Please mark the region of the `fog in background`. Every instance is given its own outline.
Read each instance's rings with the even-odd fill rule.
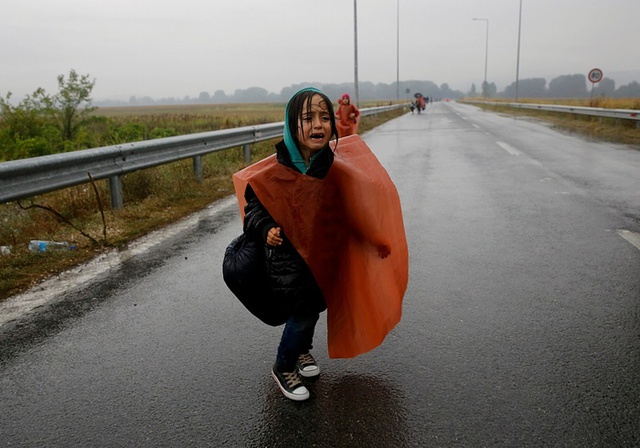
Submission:
[[[229,0],[3,0],[0,17],[0,94],[5,96],[10,90],[17,99],[41,86],[50,93],[57,90],[57,76],[72,69],[96,79],[93,100],[128,100],[132,97],[183,98],[224,91],[228,96],[239,90],[259,87],[279,95],[285,87],[305,83],[331,84],[354,83],[354,0]],[[480,89],[485,73],[486,22],[472,20],[478,18],[489,19],[488,79],[500,92],[516,80],[519,0],[359,0],[358,5],[358,77],[361,82],[391,84],[396,82],[399,41],[399,76],[401,81],[419,80],[448,85],[453,90],[468,92],[473,84]],[[560,75],[585,74],[597,66],[618,86],[640,79],[640,67],[637,46],[640,0],[523,0],[519,78],[544,78],[548,81]]]

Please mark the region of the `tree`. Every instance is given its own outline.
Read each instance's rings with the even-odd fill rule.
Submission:
[[[586,78],[584,74],[576,74],[574,75],[566,75],[555,78],[549,82],[549,93],[551,97],[558,98],[583,98],[587,97]]]
[[[531,78],[519,80],[518,87],[518,97],[521,98],[525,97],[528,98],[544,98],[547,94],[545,87],[547,81],[543,78]],[[502,95],[507,98],[515,98],[516,94],[515,90],[515,82],[506,87]]]
[[[44,89],[39,88],[32,94],[25,97],[18,105],[14,106],[10,103],[11,92],[4,98],[0,98],[0,144],[3,149],[0,157],[8,160],[48,154],[62,151],[87,144],[82,139],[82,133],[78,134],[78,129],[88,118],[88,114],[97,108],[91,106],[91,92],[96,80],[89,80],[89,75],[80,76],[72,69],[67,80],[64,75],[58,76],[58,93],[49,96]]]
[[[497,87],[495,83],[488,83],[490,82],[484,83],[483,81],[483,89],[487,98],[492,98],[497,96]]]
[[[475,83],[473,83],[470,90],[469,95],[471,97],[476,97],[477,95],[477,91]]]
[[[592,95],[597,96],[609,97],[613,95],[615,91],[615,81],[606,77],[592,87]]]
[[[39,88],[31,95],[26,95],[24,99],[16,106],[11,104],[11,100],[12,92],[8,93],[5,98],[0,97],[0,113],[2,129],[13,139],[27,139],[40,135],[41,129],[46,122],[48,117],[45,112],[46,106],[41,99],[46,95],[43,89]]]
[[[64,139],[70,141],[74,139],[78,127],[87,117],[96,108],[91,106],[92,99],[91,94],[96,80],[89,80],[89,75],[79,76],[74,69],[71,69],[67,80],[62,74],[57,77],[59,90],[57,94],[50,96],[46,95],[42,89],[42,101],[46,106],[48,110],[56,119],[60,127],[62,135]]]
[[[58,76],[58,82],[59,92],[53,98],[53,103],[56,108],[55,113],[62,124],[62,129],[63,137],[68,140],[73,140],[78,127],[95,108],[91,106],[92,99],[91,93],[95,84],[95,80],[90,80],[88,75],[79,76],[72,68],[66,81],[63,74]]]
[[[449,98],[456,97],[455,93],[453,92],[448,84],[449,83],[443,83],[439,88],[440,92],[439,92],[441,97],[447,97]],[[423,95],[427,95],[426,93]]]
[[[223,103],[227,101],[227,97],[224,91],[222,90],[216,90],[213,95],[212,99],[214,103]]]
[[[640,97],[640,84],[636,80],[630,83],[622,86],[617,89],[614,95],[619,98],[635,98]]]
[[[40,88],[30,95],[26,95],[24,99],[14,106],[11,102],[11,91],[4,98],[0,97],[0,160],[11,160],[44,155],[54,153],[61,144],[61,135],[51,116],[45,103],[46,92]]]
[[[211,101],[211,99],[209,93],[205,91],[201,92],[200,92],[198,99],[198,102],[203,104],[210,103]]]
[[[251,87],[245,90],[241,89],[236,89],[233,96],[233,100],[239,103],[244,103],[259,102],[261,103],[266,102],[268,96],[268,92],[266,89],[258,87]]]

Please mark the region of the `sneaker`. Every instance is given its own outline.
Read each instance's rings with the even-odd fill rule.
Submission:
[[[307,378],[316,376],[320,374],[320,370],[315,360],[310,353],[300,354],[297,364],[298,371],[300,375]]]
[[[303,384],[297,371],[289,372],[279,372],[274,365],[271,372],[273,377],[284,395],[291,400],[299,401],[303,401],[309,398],[310,396],[309,392]]]

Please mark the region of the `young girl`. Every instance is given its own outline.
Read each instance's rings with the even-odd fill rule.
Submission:
[[[274,287],[291,306],[290,310],[291,316],[286,323],[272,370],[272,375],[285,396],[294,400],[307,400],[309,393],[297,374],[307,377],[317,376],[321,371],[310,353],[316,324],[320,313],[326,309],[324,297],[305,262],[287,238],[282,229],[260,202],[249,184],[244,195],[247,202],[245,208],[244,229],[247,234],[266,242],[268,249],[268,261],[271,267],[270,276],[276,279]],[[331,101],[317,89],[305,89],[294,96],[286,106],[284,140],[276,145],[277,161],[283,165],[301,174],[321,179],[326,175],[333,162],[334,155],[329,146],[330,140],[338,137]]]
[[[358,119],[360,113],[356,106],[350,103],[350,96],[346,92],[338,102],[339,106],[336,116],[339,120],[337,125],[340,138],[357,133]]]
[[[386,172],[360,139],[344,145],[345,150],[338,151],[337,130],[332,103],[325,94],[314,88],[306,88],[296,93],[288,102],[285,113],[284,139],[276,145],[276,154],[248,167],[234,175],[234,184],[244,218],[244,232],[250,237],[266,243],[269,278],[275,295],[288,306],[288,314],[271,373],[282,392],[289,399],[301,401],[311,396],[300,378],[319,376],[320,369],[310,352],[319,314],[328,308],[329,352],[330,357],[354,357],[377,346],[400,319],[402,297],[407,284],[408,256],[398,196]]]

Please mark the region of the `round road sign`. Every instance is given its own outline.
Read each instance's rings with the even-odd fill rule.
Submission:
[[[603,78],[603,72],[599,69],[598,68],[594,68],[589,72],[588,77],[589,81],[593,83],[597,83],[601,81]]]

